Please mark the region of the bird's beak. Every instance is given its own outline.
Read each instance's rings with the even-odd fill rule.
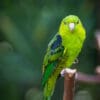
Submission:
[[[70,31],[73,31],[75,27],[75,24],[73,23],[69,23],[69,27]]]

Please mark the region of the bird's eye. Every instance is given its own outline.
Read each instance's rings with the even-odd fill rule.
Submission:
[[[79,20],[75,23],[79,24]]]
[[[64,22],[65,26],[67,23],[68,22]]]

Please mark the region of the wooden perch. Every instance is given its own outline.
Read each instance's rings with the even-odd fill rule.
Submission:
[[[100,84],[100,75],[89,75],[81,72],[77,72],[77,74],[75,78],[77,81],[84,83],[96,84]]]
[[[75,78],[76,70],[70,69],[66,69],[62,71],[62,72],[64,76],[64,89],[63,100],[73,100],[74,92]]]
[[[64,76],[64,89],[63,100],[73,100],[74,96],[75,82],[76,81],[80,81],[78,82],[93,84],[98,84],[96,83],[100,84],[100,75],[89,75],[84,73],[78,72],[77,73],[75,69],[64,69],[63,71],[62,69],[61,75]]]

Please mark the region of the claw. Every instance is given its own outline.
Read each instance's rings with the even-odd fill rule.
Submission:
[[[79,59],[78,61],[77,57],[73,63],[74,64],[75,64],[79,63]]]

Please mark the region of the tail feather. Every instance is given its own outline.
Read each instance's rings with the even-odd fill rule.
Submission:
[[[44,97],[43,100],[51,100],[51,99],[50,95],[49,97]]]
[[[56,81],[57,77],[55,77],[52,75],[48,80],[45,85],[44,88],[44,93],[43,91],[44,99],[42,100],[51,100],[51,98],[54,92]]]

